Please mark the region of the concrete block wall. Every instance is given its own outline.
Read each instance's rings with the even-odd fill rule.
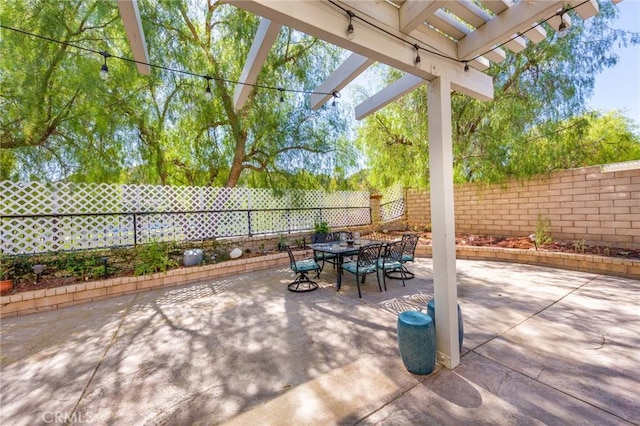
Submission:
[[[535,232],[539,214],[551,221],[550,234],[554,239],[616,246],[640,249],[640,169],[624,171],[602,172],[599,166],[562,171],[546,175],[540,175],[528,180],[511,180],[501,184],[489,185],[478,183],[457,185],[454,190],[454,198],[456,217],[456,232],[500,236],[525,236]],[[428,191],[409,189],[406,196],[407,206],[406,221],[411,228],[430,226],[430,203]]]

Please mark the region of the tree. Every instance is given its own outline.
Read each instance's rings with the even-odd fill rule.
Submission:
[[[611,161],[621,161],[636,152],[639,139],[630,122],[617,118],[615,135],[609,135],[612,139],[591,139],[590,150],[581,150],[579,158],[565,154],[587,140],[579,137],[596,132],[590,128],[601,121],[585,110],[585,102],[592,93],[595,75],[606,67],[615,65],[617,59],[611,48],[615,44],[640,44],[640,35],[611,30],[606,24],[615,16],[615,8],[609,3],[601,5],[600,15],[584,22],[577,16],[570,34],[565,38],[551,37],[536,45],[531,43],[525,50],[517,54],[508,54],[506,60],[491,67],[487,72],[494,77],[495,98],[488,102],[478,101],[457,93],[452,96],[452,121],[455,181],[484,181],[495,182],[510,176],[523,177],[564,166],[598,164],[604,157]],[[405,185],[423,187],[428,184],[427,88],[420,88],[367,119],[359,131],[358,144],[369,156],[372,180],[377,187],[385,187],[398,180]],[[389,80],[397,79],[397,72],[390,72]],[[563,139],[563,150],[553,144]],[[609,149],[612,143],[616,144],[616,150]]]
[[[133,65],[115,57],[130,56],[116,5],[95,0],[67,0],[60,3],[23,1],[4,7],[0,18],[4,24],[54,39],[115,55],[108,60],[110,79],[105,83],[96,79],[102,57],[68,45],[50,42],[7,30],[2,36],[10,42],[0,48],[8,68],[2,79],[19,79],[21,90],[3,91],[1,99],[8,112],[2,119],[0,133],[2,149],[10,149],[23,178],[27,173],[38,179],[67,179],[79,181],[120,182],[230,186],[255,183],[287,186],[308,185],[315,176],[334,173],[353,161],[355,151],[343,136],[347,124],[339,108],[325,108],[317,112],[309,110],[308,95],[270,89],[266,87],[305,91],[314,90],[338,59],[339,49],[284,27],[262,70],[245,106],[236,112],[233,105],[234,81],[238,79],[258,24],[257,17],[217,1],[188,3],[171,1],[139,3],[151,63],[156,64],[150,77],[138,75]],[[33,73],[21,78],[21,66],[26,62]],[[211,87],[213,99],[207,100],[205,89]],[[299,170],[312,170],[310,177]],[[167,68],[189,71],[181,74]],[[282,93],[286,101],[278,102]]]

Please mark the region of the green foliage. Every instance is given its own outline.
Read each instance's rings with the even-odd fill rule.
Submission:
[[[178,265],[169,255],[170,247],[166,244],[155,242],[148,243],[150,244],[141,245],[136,248],[136,252],[137,258],[134,273],[137,276],[150,274],[158,272],[163,272]]]
[[[577,253],[579,253],[584,254],[586,247],[584,238],[583,240],[578,240],[574,242],[574,251]]]
[[[314,225],[314,232],[317,234],[328,234],[330,230],[330,229],[327,222],[326,221],[323,221],[319,222],[315,222]]]
[[[84,280],[100,278],[105,275],[105,271],[103,257],[100,253],[86,252],[68,252],[64,253],[60,253],[50,256],[37,256],[30,258],[25,258],[26,269],[28,269],[27,274],[31,272],[33,265],[38,264],[44,264],[46,272],[53,271],[59,271],[60,276],[72,276],[79,279]]]
[[[260,18],[217,0],[196,2],[178,1],[139,1],[140,14],[152,63],[214,77],[211,82],[212,100],[205,99],[205,80],[153,68],[150,76],[139,75],[134,64],[111,57],[108,61],[110,79],[104,82],[98,78],[102,56],[3,29],[0,53],[3,62],[2,79],[13,83],[2,94],[0,147],[12,149],[13,156],[0,155],[1,174],[16,179],[187,185],[285,187],[321,187],[332,176],[343,176],[356,155],[345,135],[347,120],[339,107],[311,111],[307,94],[285,93],[286,102],[279,103],[279,91],[253,88],[244,107],[237,111],[232,103],[235,85],[222,81],[239,79]],[[99,0],[26,1],[3,2],[0,19],[4,25],[119,56],[131,56],[116,3]],[[311,91],[330,73],[340,58],[342,50],[288,28],[283,28],[257,80],[258,85]]]
[[[495,94],[492,101],[479,101],[458,93],[452,93],[452,126],[454,165],[454,179],[458,182],[477,181],[498,182],[508,178],[523,178],[550,171],[640,158],[640,137],[634,123],[617,113],[598,113],[586,112],[587,99],[592,95],[595,76],[605,68],[615,65],[617,59],[612,45],[640,44],[640,34],[631,34],[611,29],[608,25],[615,16],[616,8],[604,1],[599,15],[587,21],[577,18],[567,38],[549,37],[539,44],[529,43],[525,50],[516,54],[508,53],[505,61],[491,66],[487,73],[494,77]],[[366,119],[358,131],[357,145],[367,154],[370,180],[374,187],[385,188],[396,182],[413,187],[427,187],[429,179],[427,117],[427,90],[423,87],[405,96]],[[383,71],[378,74],[389,83],[399,77],[398,71]]]
[[[538,248],[551,243],[553,240],[549,233],[551,225],[550,218],[546,217],[541,214],[539,214],[536,222],[536,226],[534,243],[537,251]]]
[[[13,278],[15,271],[15,259],[10,256],[0,254],[0,280],[8,280]]]

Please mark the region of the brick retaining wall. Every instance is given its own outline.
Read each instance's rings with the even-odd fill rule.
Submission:
[[[640,248],[640,169],[614,172],[602,172],[600,166],[561,171],[547,175],[540,175],[529,180],[510,180],[503,184],[488,185],[480,183],[472,183],[457,185],[454,190],[456,232],[500,236],[524,236],[534,233],[539,213],[551,221],[550,235],[555,239],[570,241],[584,241],[589,244],[605,244],[631,248]],[[407,221],[410,227],[430,226],[430,203],[428,191],[409,189],[406,196]]]
[[[121,277],[104,280],[73,284],[61,287],[29,291],[0,297],[0,318],[22,315],[69,306],[160,288],[177,286],[206,279],[211,279],[279,266],[288,266],[289,262],[287,253],[279,253],[258,257],[228,261],[216,264],[195,267],[175,269],[167,272],[135,277]]]

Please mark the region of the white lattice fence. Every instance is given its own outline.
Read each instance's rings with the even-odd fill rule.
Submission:
[[[192,187],[169,187],[148,185],[50,184],[0,181],[0,217],[0,247],[3,253],[33,253],[124,246],[156,241],[180,241],[310,230],[316,222],[327,221],[331,227],[357,226],[371,223],[369,196],[368,192],[287,191],[279,195],[268,189]]]
[[[381,213],[381,222],[388,222],[403,217],[405,213],[405,208],[404,191],[402,185],[395,185],[382,191],[382,196],[380,205]]]

